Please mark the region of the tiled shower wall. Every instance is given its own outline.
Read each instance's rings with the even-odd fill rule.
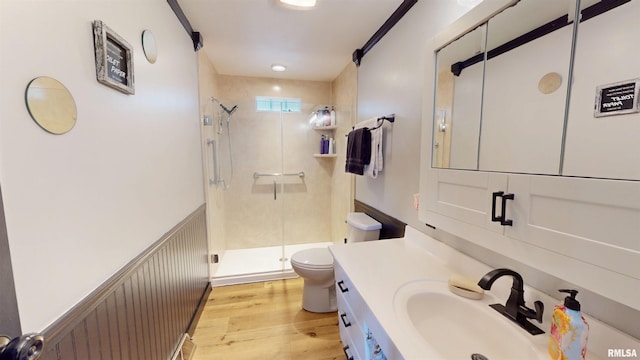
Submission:
[[[217,75],[217,80],[219,95],[227,107],[239,105],[230,122],[234,173],[230,188],[226,190],[224,203],[226,244],[228,249],[236,249],[282,245],[282,230],[287,244],[341,241],[332,234],[334,211],[342,212],[349,203],[351,178],[340,169],[339,158],[316,158],[312,155],[319,152],[321,132],[313,130],[308,117],[319,105],[332,105],[332,82],[289,80]],[[256,112],[255,96],[290,98],[301,98],[303,111],[282,113]],[[351,106],[347,105],[344,111],[338,111],[337,122],[339,126],[352,125]],[[306,174],[303,178],[292,176],[283,178],[265,177],[254,179],[254,173],[296,173],[302,171]],[[324,132],[338,139],[336,153],[344,152],[344,132],[339,129],[334,132]],[[227,144],[225,138],[220,142],[220,157],[225,157]],[[333,200],[337,196],[344,199],[346,206],[337,207]],[[340,194],[333,193],[334,189],[339,189]],[[348,185],[336,187],[336,183]],[[276,184],[274,197],[274,179]]]

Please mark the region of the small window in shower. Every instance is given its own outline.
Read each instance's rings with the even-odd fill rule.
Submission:
[[[256,99],[256,110],[260,112],[278,112],[282,111],[287,112],[301,112],[301,99],[289,98],[285,98],[263,97],[258,96]]]

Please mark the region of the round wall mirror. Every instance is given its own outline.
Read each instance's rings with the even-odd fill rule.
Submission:
[[[39,77],[34,79],[28,84],[25,95],[26,105],[29,112],[34,121],[43,129],[48,132],[54,134],[63,134],[71,130],[75,125],[77,118],[77,110],[75,102],[71,94],[64,85],[55,79],[48,77]]]
[[[142,34],[142,44],[145,56],[151,64],[155,63],[157,58],[157,46],[155,38],[153,34],[150,30],[144,30]]]

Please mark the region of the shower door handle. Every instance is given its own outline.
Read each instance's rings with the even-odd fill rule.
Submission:
[[[277,200],[277,186],[276,181],[275,179],[273,183],[274,185],[273,190],[274,200]]]

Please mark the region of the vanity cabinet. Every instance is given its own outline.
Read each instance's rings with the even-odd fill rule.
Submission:
[[[495,233],[504,233],[504,227],[497,223],[491,221],[491,212],[492,192],[507,191],[508,175],[497,173],[475,172],[456,170],[445,171],[431,168],[426,177],[428,182],[427,193],[422,202],[428,211],[439,214],[458,221],[479,227]]]
[[[430,169],[426,172],[427,184],[423,199],[425,208],[421,217],[426,223],[501,254],[610,298],[633,308],[640,309],[640,245],[637,238],[640,233],[640,182],[613,180],[462,171],[439,169]],[[493,193],[513,194],[513,200],[507,200],[504,215],[512,225],[503,225],[498,221],[492,221],[492,215],[503,216],[499,198],[494,209]]]
[[[374,342],[378,344],[388,359],[397,359],[401,358],[397,349],[388,337],[382,327],[369,309],[364,299],[358,291],[357,287],[351,280],[340,264],[336,261],[334,267],[338,308],[338,321],[340,329],[340,335],[346,359],[371,359],[371,347]]]
[[[470,80],[480,78],[467,71],[485,63],[484,81],[481,126],[477,126],[475,117],[457,117],[455,121],[473,119],[473,128],[481,128],[477,142],[462,142],[473,144],[470,159],[477,159],[475,166],[458,166],[454,160],[456,132],[452,134],[451,157],[448,169],[437,153],[442,150],[440,132],[457,129],[447,116],[443,126],[440,98],[440,79],[432,73],[426,75],[425,115],[424,120],[426,151],[422,166],[420,219],[427,224],[556,277],[640,311],[640,185],[637,141],[632,139],[640,122],[640,84],[637,61],[631,64],[634,35],[626,34],[634,20],[629,17],[640,9],[640,1],[628,2],[603,12],[609,4],[603,1],[564,2],[525,0],[518,2],[493,0],[483,2],[433,40],[433,49],[436,60],[427,57],[427,68],[434,68],[438,74],[447,67],[439,66],[441,56],[450,65],[449,46],[465,39],[482,25],[503,22],[505,30],[512,26],[508,19],[526,21],[526,16],[511,17],[511,13],[548,5],[552,19],[561,10],[560,3],[570,3],[577,10],[550,22],[561,27],[511,50],[491,57],[492,46],[487,45],[486,57],[480,56],[456,77],[454,87],[464,85],[464,75]],[[503,107],[491,102],[495,79],[512,77],[509,72],[501,73],[502,66],[493,66],[507,59],[521,59],[523,64],[537,57],[519,55],[521,51],[542,46],[550,40],[567,45],[568,29],[578,30],[577,45],[570,64],[575,65],[573,77],[567,70],[567,54],[552,62],[540,61],[541,69],[529,69],[542,77],[540,83],[524,75],[518,77],[519,83],[498,88],[520,94],[523,87],[534,91],[518,101],[506,101]],[[630,93],[633,88],[636,103],[628,104],[628,110],[603,114],[594,111],[594,94],[606,94],[602,86]],[[551,116],[540,111],[553,108],[553,117],[562,120],[544,126],[542,133],[511,123],[513,118],[522,115],[528,124],[544,124]],[[600,33],[606,31],[609,39],[616,38],[626,45],[603,51],[597,46]],[[512,146],[525,144],[519,136],[540,133],[535,142],[521,151]],[[560,82],[555,84],[556,91],[547,93],[544,78],[555,73]],[[497,35],[510,35],[509,31],[489,31],[487,43]],[[503,203],[494,193],[514,196]],[[547,51],[561,54],[554,46],[544,46]],[[499,131],[507,131],[498,136],[485,136]],[[495,221],[496,217],[503,217],[505,224]],[[512,104],[517,104],[515,112],[509,113]],[[545,106],[546,101],[555,102],[555,106]],[[580,13],[580,22],[571,20]],[[503,122],[505,113],[508,125]]]

